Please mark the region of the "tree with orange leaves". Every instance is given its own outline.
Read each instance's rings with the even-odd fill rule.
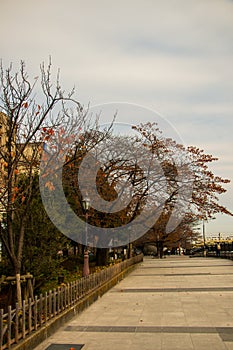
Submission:
[[[96,176],[92,181],[88,181],[90,164],[88,161],[85,173],[88,188],[94,183],[93,192],[97,191],[101,198],[110,203],[110,210],[106,212],[104,206],[100,212],[91,208],[89,220],[94,227],[123,227],[137,219],[146,207],[157,206],[161,211],[160,216],[156,219],[152,210],[147,210],[147,216],[151,216],[149,229],[153,229],[155,240],[159,237],[161,251],[164,243],[170,240],[178,240],[184,231],[192,235],[191,225],[201,219],[209,218],[220,212],[232,215],[226,208],[218,204],[218,196],[225,192],[224,185],[230,181],[214,175],[208,168],[208,164],[217,159],[194,147],[185,147],[171,139],[164,137],[156,125],[148,123],[132,127],[136,132],[136,136],[116,136],[110,133],[98,151],[100,166]],[[83,160],[89,152],[93,144],[94,135],[90,133],[83,136],[80,140],[79,151],[76,150],[71,158],[70,169],[67,173],[66,179],[69,188],[67,192],[76,212],[82,211],[81,200],[81,194],[79,190],[78,173]],[[116,198],[120,198],[127,205],[118,210]],[[142,228],[147,224],[146,219],[140,223]],[[124,184],[120,191],[118,186],[123,183]],[[113,237],[108,237],[110,242]],[[90,188],[87,189],[91,195]]]
[[[230,180],[214,175],[207,165],[219,159],[209,154],[205,154],[203,150],[193,146],[185,147],[177,143],[173,140],[163,137],[157,126],[148,123],[144,125],[140,125],[135,128],[140,134],[143,140],[143,144],[153,153],[157,154],[166,178],[166,188],[163,189],[166,194],[163,211],[159,219],[153,227],[156,232],[154,240],[159,239],[162,253],[163,244],[173,239],[179,241],[182,237],[184,231],[192,236],[194,233],[191,227],[200,220],[206,220],[212,218],[218,213],[229,215],[233,215],[227,208],[218,203],[219,195],[226,192],[224,185],[230,182]]]

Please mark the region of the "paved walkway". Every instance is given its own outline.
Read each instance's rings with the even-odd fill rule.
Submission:
[[[233,262],[228,260],[208,258],[195,258],[172,256],[162,260],[145,257],[143,263],[127,277],[87,309],[77,316],[52,336],[35,349],[44,350],[70,349],[70,347],[56,347],[52,344],[73,344],[74,350],[79,350],[84,343],[82,350],[172,350],[180,349],[211,350],[233,349]]]

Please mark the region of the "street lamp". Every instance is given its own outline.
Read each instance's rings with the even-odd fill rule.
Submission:
[[[86,225],[85,226],[85,241],[84,258],[83,274],[83,278],[84,277],[89,275],[89,261],[88,246],[87,248],[88,242],[88,211],[90,206],[90,202],[89,198],[85,197],[87,198],[83,198],[82,202],[83,208],[85,212]]]
[[[159,238],[159,234],[157,234],[157,243],[156,241],[157,249],[157,257],[160,258],[160,253],[159,249],[160,247]]]
[[[202,229],[203,233],[202,231],[203,235],[203,256],[206,257],[206,243],[205,228],[205,221],[203,218],[202,225],[203,231]]]

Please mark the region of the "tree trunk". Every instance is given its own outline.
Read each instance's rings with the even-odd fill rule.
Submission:
[[[17,273],[16,276],[16,292],[17,302],[20,308],[22,307],[22,299],[21,286],[20,277],[20,273]]]
[[[96,253],[96,265],[99,266],[103,266],[107,265],[108,261],[108,255],[109,249],[107,248],[97,248]]]
[[[162,259],[164,254],[163,247],[163,241],[160,241],[159,247],[159,251],[158,254],[159,258],[161,258]]]
[[[133,243],[129,243],[128,248],[128,259],[132,258],[133,253],[132,249],[133,251],[132,247],[133,249],[132,244]]]

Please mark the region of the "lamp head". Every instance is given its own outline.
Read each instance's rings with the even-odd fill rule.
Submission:
[[[90,206],[90,199],[87,197],[85,197],[84,199],[83,197],[82,204],[85,211],[89,210]]]

